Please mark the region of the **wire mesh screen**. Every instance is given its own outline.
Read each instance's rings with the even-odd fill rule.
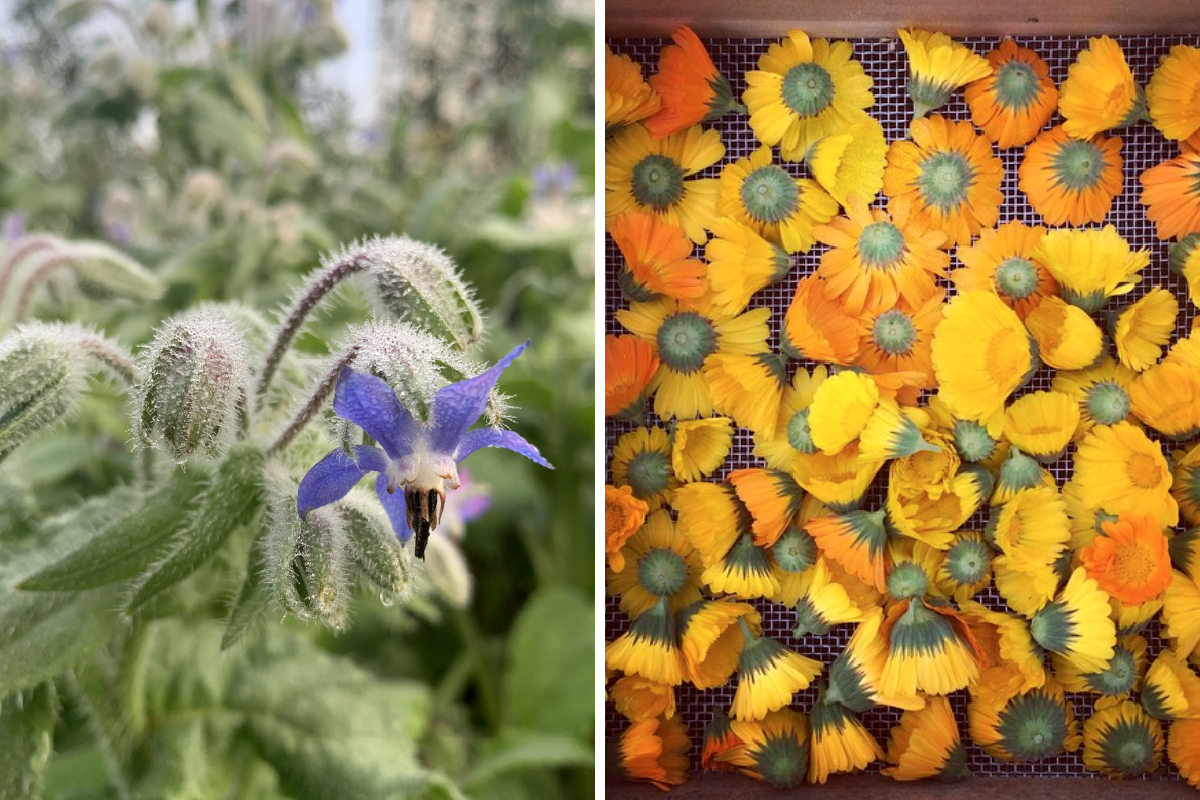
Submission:
[[[1134,249],[1147,248],[1152,256],[1139,284],[1123,302],[1139,298],[1156,285],[1172,291],[1181,303],[1176,335],[1186,335],[1198,311],[1188,300],[1184,279],[1168,273],[1168,244],[1158,240],[1139,200],[1141,172],[1179,154],[1177,143],[1169,142],[1147,122],[1114,133],[1122,138],[1123,186],[1103,224],[1112,223]],[[912,106],[906,94],[907,59],[899,39],[853,39],[855,56],[874,81],[874,106],[868,111],[882,124],[888,142],[907,138]],[[971,771],[978,776],[1100,776],[1083,767],[1082,751],[1036,762],[1008,763],[995,760],[968,741],[966,719],[967,693],[961,690],[949,698],[960,723]],[[821,637],[793,638],[794,610],[775,602],[753,601],[762,615],[764,633],[828,666],[843,650],[855,626],[846,624]],[[676,690],[677,709],[691,736],[693,769],[698,769],[702,733],[715,714],[726,714],[736,689],[736,675],[722,688],[702,692],[687,684]],[[818,244],[809,253],[792,255],[792,270],[783,281],[754,295],[749,308],[766,307],[772,310],[770,347],[778,351],[780,324],[801,277],[816,271],[826,246]],[[744,77],[775,39],[707,40],[714,63],[731,82],[736,98],[746,89]],[[1200,45],[1200,36],[1117,36],[1139,84],[1148,82],[1160,59],[1174,44]],[[1017,220],[1033,225],[1046,225],[1017,187],[1017,172],[1025,147],[998,152],[1005,169],[1000,223]],[[1048,63],[1052,79],[1060,86],[1079,51],[1087,46],[1087,37],[1017,37],[1016,42],[1037,52]],[[714,124],[727,148],[724,159],[697,177],[717,177],[724,165],[748,155],[760,146],[743,115],[728,115]],[[606,240],[606,333],[623,333],[614,311],[628,304],[616,282],[622,258],[610,236]],[[612,51],[632,57],[649,77],[665,39],[609,39]],[[752,454],[753,442],[750,431],[738,428],[728,459],[710,479],[721,481],[733,470],[766,465]],[[862,716],[867,728],[885,748],[889,731],[899,720],[901,711],[881,707]],[[611,641],[627,629],[630,623],[611,596],[605,607],[606,640]],[[953,120],[971,120],[961,89],[937,112]],[[606,452],[610,458],[617,439],[636,425],[606,418]],[[1093,695],[1068,694],[1080,724],[1092,714]],[[1156,620],[1143,633],[1149,643],[1148,657],[1153,660],[1164,646]],[[605,717],[606,737],[615,736],[628,724],[608,704]],[[1053,372],[1043,368],[1018,394],[1049,389]],[[1061,486],[1070,475],[1073,447],[1050,468]],[[1000,44],[997,37],[970,37],[962,40],[982,55]],[[884,496],[885,468],[868,495],[866,507],[879,508]],[[815,686],[793,697],[793,707],[808,713],[815,697]],[[992,587],[975,599],[996,610],[1006,608]],[[1175,768],[1165,766],[1144,780],[1178,779]],[[982,531],[987,505],[964,528]],[[784,163],[784,167],[797,177],[808,176],[804,165]],[[646,425],[662,424],[648,407]],[[813,367],[811,363],[791,362],[788,379],[797,366]],[[865,771],[877,773],[884,764],[876,763]],[[954,286],[947,280],[942,284],[952,296]],[[1057,113],[1048,125],[1062,123]],[[962,265],[952,256],[951,269]],[[606,459],[606,482],[612,482]]]

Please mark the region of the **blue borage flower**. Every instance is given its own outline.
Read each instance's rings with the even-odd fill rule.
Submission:
[[[517,452],[547,468],[553,468],[534,447],[515,432],[486,426],[468,430],[485,410],[489,394],[502,373],[527,346],[528,342],[517,347],[483,374],[442,387],[432,398],[427,421],[418,420],[402,406],[395,393],[382,379],[345,368],[338,379],[333,407],[336,414],[358,425],[383,448],[355,445],[350,454],[338,447],[309,470],[300,484],[296,506],[300,515],[343,498],[368,472],[378,472],[375,489],[399,539],[404,543],[416,532],[415,555],[423,559],[430,532],[436,528],[445,504],[446,490],[458,489],[460,482],[456,464],[483,447],[499,447]],[[403,489],[403,496],[395,494],[397,488]]]

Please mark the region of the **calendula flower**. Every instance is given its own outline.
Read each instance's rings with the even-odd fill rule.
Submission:
[[[732,736],[740,743],[718,756],[718,760],[739,767],[742,773],[777,788],[790,788],[800,785],[807,771],[809,755],[809,725],[804,715],[791,709],[784,708],[767,715],[760,720],[733,719],[730,724]]]
[[[797,453],[792,463],[793,476],[804,489],[834,510],[846,510],[853,507],[862,498],[881,466],[879,462],[866,461],[860,458],[857,443],[851,443],[834,455],[828,455],[819,451],[813,454]]]
[[[683,784],[686,780],[688,768],[688,752],[691,746],[684,724],[679,716],[675,716],[664,720],[650,719],[636,722],[623,732],[618,740],[609,744],[606,751],[614,754],[612,765],[617,776],[627,780],[649,782],[666,792],[671,786]]]
[[[889,486],[894,486],[898,494],[909,497],[925,493],[935,498],[953,490],[954,481],[959,472],[961,462],[955,450],[951,445],[952,439],[943,431],[928,426],[922,429],[922,436],[937,449],[916,452],[911,456],[895,459],[889,467]]]
[[[1018,448],[1012,446],[1001,465],[990,501],[993,506],[1004,506],[1021,491],[1040,486],[1054,489],[1057,485],[1052,474],[1047,470],[1039,465],[1037,461],[1021,452]]]
[[[1143,372],[1159,359],[1163,346],[1167,344],[1175,327],[1179,304],[1172,293],[1160,287],[1155,287],[1138,301],[1116,312],[1112,328],[1113,338],[1120,361],[1123,365],[1136,372]]]
[[[1115,520],[1099,523],[1104,535],[1096,537],[1079,555],[1089,577],[1095,578],[1101,588],[1123,603],[1138,604],[1157,598],[1166,588],[1171,578],[1171,564],[1166,539],[1156,519],[1135,514],[1123,513]]]
[[[675,475],[683,482],[697,481],[712,474],[724,462],[730,451],[733,433],[732,422],[728,417],[715,417],[708,419],[678,421],[675,425],[672,437],[671,463]]]
[[[660,295],[680,300],[693,300],[703,296],[708,289],[705,264],[692,258],[693,244],[681,228],[649,212],[636,211],[617,216],[612,221],[610,232],[622,254],[627,272],[622,272],[618,278],[630,299],[644,301]]]
[[[626,542],[642,525],[648,510],[647,504],[633,496],[632,487],[628,486],[617,488],[605,485],[605,550],[610,568],[615,572],[623,571],[625,564],[625,559],[621,552]]]
[[[714,120],[731,111],[745,111],[743,107],[735,101],[728,81],[715,67],[703,44],[689,26],[683,24],[672,33],[674,44],[666,46],[659,52],[658,71],[648,81],[661,100],[661,108],[645,121],[645,125],[655,138],[661,138],[684,130],[697,123]]]
[[[886,160],[887,144],[881,124],[864,112],[859,119],[842,132],[829,135],[816,142],[806,156],[806,161],[814,178],[840,205],[847,206],[852,196],[869,199],[874,197],[881,191]]]
[[[1185,658],[1181,658],[1169,649],[1164,649],[1148,669],[1140,695],[1141,703],[1146,712],[1156,719],[1165,721],[1200,718],[1200,678],[1192,671]]]
[[[725,684],[736,669],[744,643],[738,619],[746,619],[751,630],[757,634],[762,631],[758,613],[749,604],[720,599],[699,601],[678,612],[678,625],[688,681],[701,690],[716,688]]]
[[[916,710],[924,706],[925,700],[919,696],[907,697],[896,697],[883,694],[879,688],[887,645],[878,635],[883,621],[883,610],[876,604],[865,609],[862,620],[857,626],[846,647],[829,667],[829,684],[823,695],[823,702],[839,704],[853,711],[862,713],[878,705],[887,705]]]
[[[706,359],[704,371],[715,411],[731,416],[739,425],[769,436],[774,435],[784,388],[787,384],[786,373],[786,357],[772,353],[745,354],[731,353],[715,353]]]
[[[969,688],[973,696],[980,693],[997,692],[1010,695],[1040,687],[1045,683],[1047,674],[1043,666],[1043,653],[1031,637],[1028,624],[1025,620],[1013,614],[991,610],[977,602],[966,600],[960,604],[961,614],[985,658],[978,681]]]
[[[1200,307],[1200,233],[1191,233],[1184,236],[1177,242],[1171,245],[1169,251],[1169,267],[1172,272],[1183,277],[1187,284],[1189,297],[1193,305]]]
[[[718,209],[721,214],[751,228],[768,240],[781,245],[787,253],[808,252],[815,242],[812,227],[830,221],[838,212],[838,203],[812,179],[795,178],[781,166],[772,162],[772,149],[765,146],[727,165],[721,171]]]
[[[784,388],[774,435],[769,437],[758,431],[754,433],[754,455],[766,460],[768,466],[775,469],[790,469],[794,455],[798,453],[814,454],[817,450],[811,439],[811,432],[808,423],[808,411],[817,387],[826,379],[828,372],[825,366],[819,364],[810,372],[802,368],[797,369],[790,385]]]
[[[959,293],[982,289],[993,291],[1024,320],[1046,298],[1056,295],[1059,290],[1058,284],[1043,265],[1031,257],[1046,231],[1042,226],[1028,226],[1019,221],[1009,221],[996,228],[981,231],[979,238],[969,245],[959,245],[956,252],[957,258],[964,266],[951,271],[950,275]]]
[[[853,46],[847,41],[831,42],[824,39],[811,40],[804,31],[791,30],[783,40],[770,46],[758,62],[758,69],[747,72],[745,78],[748,87],[742,98],[750,113],[749,124],[759,141],[768,146],[780,145],[782,158],[791,161],[802,161],[812,144],[829,135],[841,132],[873,104],[872,88],[873,81],[853,57]]]
[[[1064,119],[1063,127],[1069,136],[1079,139],[1086,139],[1105,130],[1127,126],[1141,119],[1145,113],[1145,96],[1137,85],[1120,45],[1108,36],[1089,39],[1089,46],[1080,52],[1076,60],[1069,68],[1067,78],[1060,87],[1059,111]]]
[[[726,593],[747,599],[760,598],[772,599],[780,592],[780,583],[773,570],[769,552],[763,547],[756,545],[751,533],[743,533],[726,553],[709,565],[701,577],[702,583],[715,595]]]
[[[630,630],[605,646],[605,662],[606,668],[641,677],[662,684],[677,686],[683,682],[685,667],[674,616],[670,610],[666,596],[660,596],[653,606],[633,620]]]
[[[1169,492],[1171,479],[1169,468],[1158,444],[1148,438],[1142,430],[1127,422],[1122,422],[1112,426],[1097,425],[1080,441],[1075,454],[1075,470],[1071,481],[1084,505],[1092,509],[1103,509],[1111,514],[1126,512],[1153,515],[1164,528],[1178,523],[1178,507]]]
[[[780,591],[774,596],[775,601],[785,606],[793,606],[800,601],[810,582],[808,573],[815,565],[820,554],[818,548],[810,535],[802,527],[796,526],[787,529],[769,550],[775,573],[780,585]],[[805,513],[802,506],[801,519],[803,524],[822,512]],[[810,496],[806,500],[809,506],[817,505],[822,511],[824,506]]]
[[[1004,402],[1032,370],[1035,363],[1027,332],[1019,317],[994,293],[976,289],[952,298],[946,306],[944,318],[935,331],[932,343],[932,360],[939,387],[939,396],[957,417],[979,422],[998,434],[1002,425]]]
[[[706,373],[706,360],[718,353],[745,355],[765,353],[770,309],[760,308],[735,316],[725,314],[715,309],[703,298],[686,306],[666,297],[644,303],[634,303],[616,313],[617,320],[628,330],[643,339],[655,343],[660,361],[659,369],[649,388],[655,392],[654,411],[661,418],[688,419],[713,416],[713,400]]]
[[[849,572],[882,592],[886,590],[886,577],[891,565],[890,555],[887,547],[888,539],[885,523],[886,513],[881,509],[876,511],[856,510],[816,518],[808,522],[805,529],[820,548],[825,556],[837,562]]]
[[[428,420],[420,420],[404,407],[393,390],[380,378],[344,368],[335,387],[334,413],[360,427],[382,447],[355,445],[351,455],[338,446],[308,471],[299,485],[296,510],[302,519],[309,511],[341,500],[368,472],[377,472],[376,492],[402,544],[415,534],[415,556],[423,558],[429,536],[440,520],[439,500],[445,506],[446,491],[460,487],[457,464],[480,448],[497,447],[512,450],[547,468],[553,468],[532,445],[515,432],[490,426],[467,430],[484,413],[490,394],[500,375],[527,346],[528,342],[513,349],[494,366],[479,375],[440,388],[430,403]]]
[[[1104,333],[1086,311],[1059,298],[1053,296],[1047,298],[1026,316],[1025,323],[1037,346],[1040,359],[1046,364],[1058,370],[1082,370],[1095,364],[1104,352]]]
[[[1143,171],[1139,177],[1143,190],[1139,200],[1146,207],[1146,217],[1155,224],[1156,235],[1160,239],[1180,238],[1192,233],[1200,233],[1200,151],[1183,154]]]
[[[917,119],[910,125],[911,140],[894,141],[889,148],[884,178],[884,192],[893,202],[902,198],[912,203],[912,217],[930,228],[943,231],[947,236],[942,248],[968,243],[981,229],[993,227],[999,219],[999,206],[1004,201],[1000,186],[1004,169],[987,139],[977,135],[969,122],[953,122],[938,114],[925,119]]]
[[[965,98],[970,108],[973,121],[1001,150],[1028,144],[1049,120],[1057,107],[1058,90],[1050,76],[1047,64],[1032,50],[1018,46],[1013,40],[1005,38],[998,47],[987,54],[986,58],[993,68],[993,73],[970,84],[965,91]]]
[[[1056,373],[1052,383],[1052,390],[1073,395],[1080,406],[1080,422],[1076,432],[1076,439],[1096,425],[1113,425],[1127,419],[1130,413],[1130,400],[1128,389],[1135,376],[1133,372],[1111,358],[1106,358],[1094,367],[1077,371]]]
[[[643,79],[641,67],[625,55],[616,55],[606,43],[605,48],[605,135],[609,136],[620,127],[645,119],[660,109],[660,98]]]
[[[896,458],[907,458],[919,452],[940,452],[940,447],[925,440],[921,429],[913,418],[918,412],[903,410],[892,400],[883,397],[869,419],[860,436],[860,458],[884,461]]]
[[[696,126],[662,139],[654,139],[642,125],[632,125],[617,132],[605,145],[605,226],[610,231],[613,221],[620,215],[635,211],[651,212],[682,228],[693,243],[702,244],[707,240],[706,230],[717,217],[716,205],[720,190],[717,179],[687,179],[720,160],[726,152],[717,130],[705,131]]]
[[[1145,93],[1149,116],[1154,125],[1170,140],[1185,140],[1200,131],[1200,109],[1194,100],[1200,95],[1200,48],[1187,45],[1173,45],[1167,55],[1162,57],[1158,66],[1146,87]]]
[[[917,391],[937,387],[931,359],[931,345],[934,331],[942,318],[944,292],[938,289],[919,306],[911,307],[902,300],[889,307],[862,314],[859,353],[853,363],[873,376],[893,375],[913,395],[902,399],[915,402]]]
[[[991,584],[991,564],[992,552],[979,532],[965,531],[960,533],[953,545],[945,552],[934,578],[936,584],[945,588],[948,595],[960,602],[974,596]]]
[[[1143,249],[1134,253],[1127,242],[1111,224],[1099,229],[1078,230],[1064,229],[1048,231],[1032,255],[1041,262],[1061,286],[1063,299],[1093,314],[1103,306],[1108,297],[1128,293],[1140,280],[1140,270],[1149,263],[1149,251]]]
[[[703,482],[695,482],[683,485],[673,493],[671,503],[678,515],[679,526],[700,555],[705,568],[716,564],[729,551],[742,535],[750,530],[751,518],[748,511],[738,498],[733,487],[728,485]]]
[[[770,713],[788,706],[794,694],[807,688],[823,669],[821,663],[789,649],[774,639],[756,636],[744,620],[739,620],[745,642],[738,666],[738,683],[731,709],[734,720],[762,720]]]
[[[950,607],[931,604],[917,597],[893,603],[879,632],[888,645],[879,687],[884,694],[913,698],[918,691],[931,695],[943,695],[965,688],[978,677],[980,654],[968,628],[961,618]]]
[[[624,676],[616,681],[609,690],[609,696],[618,712],[633,722],[674,717],[676,710],[674,687],[648,680],[639,676]]]
[[[1172,578],[1165,592],[1162,613],[1162,621],[1165,627],[1165,635],[1173,641],[1176,653],[1183,659],[1192,655],[1200,641],[1200,585],[1190,576],[1178,571],[1173,571]]]
[[[1066,691],[1096,693],[1106,698],[1126,699],[1131,691],[1140,687],[1142,675],[1146,672],[1146,658],[1147,642],[1142,636],[1128,636],[1118,639],[1113,656],[1102,671],[1091,673],[1081,672],[1062,656],[1052,653],[1051,658],[1056,678]]]
[[[738,496],[753,518],[752,528],[756,545],[767,547],[773,545],[788,527],[795,522],[804,495],[803,491],[788,472],[770,469],[749,468],[732,471],[726,479],[734,486]]]
[[[1187,450],[1173,455],[1173,462],[1171,494],[1176,500],[1183,518],[1190,525],[1200,525],[1200,444]],[[1197,572],[1193,573],[1189,564],[1191,560],[1191,551],[1193,544],[1200,544],[1200,535],[1191,535],[1187,533],[1177,535],[1172,541],[1173,554],[1172,559],[1186,572],[1190,574],[1200,574],[1200,559],[1196,563]],[[1189,557],[1182,559],[1173,555],[1176,547],[1186,548]]]
[[[963,45],[954,41],[944,34],[917,29],[900,29],[898,33],[908,55],[910,77],[907,88],[914,105],[914,120],[944,105],[953,91],[959,87],[984,78],[992,73],[993,65]]]
[[[1044,685],[1015,694],[978,693],[973,695],[968,708],[969,733],[971,740],[988,754],[1002,761],[1031,761],[1076,751],[1082,743],[1071,705],[1065,699],[1062,688],[1049,679]]]
[[[620,552],[623,568],[618,571],[610,567],[606,574],[606,586],[609,596],[619,596],[621,610],[631,617],[637,617],[653,607],[661,597],[666,597],[672,613],[700,600],[699,584],[703,568],[700,556],[682,529],[677,527],[666,510],[659,510],[649,514],[644,524],[625,543]]]
[[[885,758],[884,754],[878,743],[865,728],[860,720],[849,710],[838,704],[822,702],[824,691],[820,690],[810,716],[811,733],[808,778],[809,784],[824,785],[831,774],[860,771],[873,762]]]
[[[1109,212],[1114,198],[1121,193],[1123,185],[1121,149],[1123,142],[1119,137],[1107,138],[1098,134],[1089,138],[1071,138],[1060,125],[1039,134],[1027,148],[1018,171],[1019,187],[1026,195],[1031,205],[1049,225],[1071,224],[1076,226],[1102,221]]]
[[[892,728],[889,739],[887,759],[893,766],[882,769],[883,774],[899,781],[908,781],[935,778],[943,782],[960,780],[971,776],[955,716],[947,698],[931,697],[923,709],[905,712],[901,717],[900,724]]]
[[[962,460],[972,463],[981,463],[989,461],[995,455],[999,449],[1000,442],[989,434],[987,429],[978,423],[968,420],[955,420],[952,429],[953,441],[955,450]]]
[[[1145,712],[1136,703],[1126,700],[1098,711],[1083,724],[1083,761],[1086,768],[1116,778],[1135,777],[1147,772],[1154,772],[1161,763],[1164,741],[1160,723]]]
[[[1008,567],[1032,573],[1042,572],[1052,574],[1056,562],[1067,548],[1070,532],[1065,503],[1054,488],[1041,486],[1020,491],[1000,509],[993,534],[996,546],[1007,558],[1005,563]]]
[[[712,229],[714,236],[705,247],[705,256],[709,263],[707,276],[712,295],[711,299],[714,307],[728,314],[740,313],[759,290],[776,283],[786,276],[791,266],[787,252],[777,244],[766,240],[752,229],[731,218],[723,217],[713,223]]]
[[[1190,438],[1200,429],[1200,374],[1194,365],[1168,360],[1149,368],[1130,383],[1128,389],[1132,413],[1143,422],[1168,437],[1179,440]]]
[[[605,415],[637,422],[643,415],[649,384],[658,370],[659,360],[655,348],[651,343],[633,336],[605,335]]]
[[[1170,760],[1176,767],[1184,779],[1194,788],[1200,788],[1200,720],[1192,719],[1186,719],[1172,722],[1168,734],[1167,753]]]
[[[663,429],[656,427],[640,427],[634,431],[622,435],[613,450],[611,466],[613,482],[616,487],[628,486],[632,488],[633,496],[647,504],[650,510],[657,510],[669,498],[671,491],[680,484],[671,467],[671,453],[669,436]]]
[[[1063,655],[1082,672],[1097,672],[1103,669],[1112,657],[1116,641],[1115,626],[1109,616],[1109,595],[1099,587],[1096,581],[1088,577],[1083,567],[1074,571],[1058,599],[1044,607],[1032,617],[1030,629],[1033,637],[1044,649]]]
[[[791,357],[842,365],[848,365],[857,357],[859,344],[859,322],[857,317],[845,311],[839,303],[828,298],[825,293],[825,283],[818,275],[809,275],[799,281],[795,294],[785,314],[781,336],[781,350]]]
[[[1005,412],[1004,435],[1014,446],[1044,462],[1056,461],[1074,434],[1079,422],[1080,413],[1078,404],[1070,394],[1054,391],[1038,391],[1023,396],[1014,401]]]
[[[797,639],[811,634],[822,636],[838,625],[861,620],[863,610],[850,595],[847,589],[831,574],[825,559],[819,558],[813,568],[803,576],[804,586],[800,597],[795,604],[795,625],[791,634]]]
[[[738,772],[737,766],[728,762],[726,754],[744,743],[733,733],[732,724],[733,720],[725,713],[718,710],[705,730],[701,758],[701,769],[708,771],[727,772]],[[786,711],[779,713],[790,713]]]
[[[814,444],[825,453],[832,454],[839,452],[862,433],[879,402],[879,392],[874,382],[869,376],[847,370],[830,377],[816,390],[810,409],[809,422]]]

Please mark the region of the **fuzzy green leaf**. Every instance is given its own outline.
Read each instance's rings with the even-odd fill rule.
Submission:
[[[194,469],[186,473],[179,472],[164,486],[147,494],[139,505],[105,525],[98,534],[77,550],[21,582],[19,588],[28,591],[76,591],[110,584],[136,576],[154,561],[172,538],[188,521],[188,510],[201,488]]]
[[[0,710],[0,800],[11,800],[40,797],[42,777],[52,752],[52,736],[57,714],[57,701],[53,683],[47,681],[30,692],[6,698]]]
[[[263,581],[267,564],[264,540],[269,532],[265,527],[251,547],[247,567],[247,574],[230,610],[220,648],[226,650],[241,640],[250,629],[271,605],[271,590]]]
[[[583,736],[590,731],[593,721],[593,702],[594,654],[592,638],[594,615],[591,605],[577,592],[564,588],[550,587],[540,590],[528,601],[515,622],[509,637],[509,663],[504,685],[509,719],[515,726],[529,730]]]
[[[255,445],[243,443],[232,448],[226,458],[217,468],[190,524],[179,538],[179,546],[165,559],[154,566],[148,577],[137,589],[128,606],[128,610],[136,609],[160,592],[187,578],[207,562],[224,543],[234,529],[250,521],[262,505],[261,469],[264,455]]]

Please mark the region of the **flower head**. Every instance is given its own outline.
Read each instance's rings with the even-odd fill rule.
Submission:
[[[348,452],[338,447],[307,472],[298,489],[297,508],[299,515],[342,499],[368,472],[377,472],[376,491],[402,543],[416,533],[415,556],[423,558],[428,538],[441,519],[447,491],[460,487],[457,463],[483,447],[499,447],[517,452],[543,466],[552,468],[535,447],[514,432],[489,426],[467,430],[484,413],[489,397],[500,375],[529,343],[518,346],[494,366],[479,375],[443,387],[433,396],[427,420],[419,420],[402,406],[394,391],[382,379],[344,368],[336,385],[334,413],[360,427],[382,447],[356,445]]]
[[[730,111],[745,110],[734,100],[728,80],[718,71],[703,44],[689,26],[683,24],[672,33],[673,44],[663,48],[659,55],[658,72],[649,79],[650,86],[662,100],[662,108],[646,121],[645,125],[657,139],[685,129],[696,123],[715,120]]]
[[[660,109],[661,99],[643,79],[641,67],[627,55],[614,54],[606,43],[605,50],[605,127],[608,134],[624,126],[651,116]]]
[[[970,107],[973,121],[1001,150],[1027,144],[1052,116],[1057,106],[1058,92],[1045,61],[1032,50],[1017,46],[1013,40],[1006,39],[985,57],[995,70],[991,75],[970,84],[965,91],[965,98]]]
[[[1063,126],[1069,136],[1083,140],[1107,129],[1126,126],[1140,119],[1145,113],[1145,95],[1136,83],[1121,46],[1108,36],[1089,39],[1089,45],[1069,68],[1068,76],[1060,88],[1059,110],[1065,120]]]
[[[1146,87],[1146,98],[1149,115],[1154,124],[1170,140],[1185,140],[1200,130],[1200,106],[1195,102],[1200,93],[1200,48],[1186,45],[1175,45],[1161,61]]]
[[[1059,225],[1066,223],[1073,225],[1100,222],[1108,214],[1114,198],[1122,191],[1122,159],[1120,153],[1123,142],[1119,137],[1107,138],[1098,134],[1088,139],[1070,138],[1061,125],[1040,134],[1028,147],[1018,172],[1020,189],[1028,196],[1029,202],[1048,224]]]
[[[918,29],[900,29],[898,33],[909,58],[910,76],[908,92],[914,103],[914,119],[919,119],[928,112],[944,105],[953,91],[958,87],[986,77],[992,73],[993,65],[986,59],[976,54],[967,47],[952,40],[945,34]]]

